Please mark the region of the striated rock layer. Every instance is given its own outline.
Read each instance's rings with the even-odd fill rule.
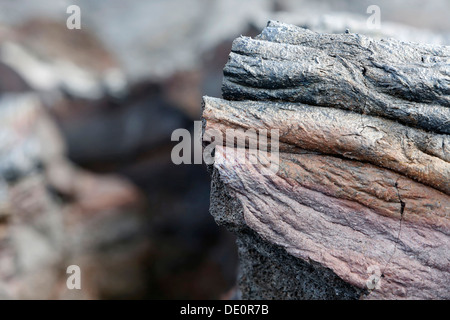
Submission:
[[[376,41],[357,34],[322,34],[276,22],[271,22],[255,39],[243,37],[236,39],[224,70],[223,99],[204,97],[204,133],[219,132],[225,137],[228,129],[234,129],[238,138],[248,139],[246,145],[236,144],[233,138],[225,143],[215,142],[215,163],[211,166],[212,180],[211,212],[218,223],[224,225],[237,234],[241,263],[241,290],[244,298],[317,299],[450,299],[450,271],[450,47],[432,46],[388,40]],[[278,170],[274,173],[262,160],[263,155],[254,152],[248,129],[260,132],[279,130]]]

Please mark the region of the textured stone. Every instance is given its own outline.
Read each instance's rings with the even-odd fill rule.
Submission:
[[[204,131],[213,130],[226,134],[227,129],[241,129],[241,139],[248,129],[262,130],[279,129],[279,170],[275,175],[264,164],[251,164],[250,157],[261,156],[250,151],[251,141],[244,147],[228,143],[215,146],[215,162],[211,169],[213,180],[211,212],[218,222],[238,234],[242,272],[241,287],[243,298],[336,299],[340,298],[387,299],[449,299],[450,171],[450,85],[450,52],[448,47],[402,43],[395,40],[376,41],[356,34],[327,35],[276,22],[271,22],[256,39],[242,38],[235,40],[230,58],[224,70],[223,99],[204,97]]]
[[[271,22],[256,39],[241,37],[234,41],[229,60],[224,69],[223,95],[225,99],[236,100],[277,100],[307,103],[312,105],[344,109],[358,113],[384,117],[436,132],[450,133],[450,116],[448,111],[450,88],[448,77],[450,70],[450,48],[443,46],[432,46],[400,42],[392,39],[378,41],[356,34],[320,34],[305,29],[295,28],[276,22]]]

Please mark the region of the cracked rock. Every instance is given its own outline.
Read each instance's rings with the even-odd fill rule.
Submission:
[[[225,137],[233,129],[238,141],[215,142],[215,162],[210,167],[212,178],[211,212],[218,223],[237,234],[241,263],[240,287],[243,299],[450,299],[449,237],[450,233],[450,47],[402,42],[395,40],[376,40],[357,34],[321,34],[290,25],[271,21],[257,38],[241,37],[235,40],[224,72],[223,99],[203,97],[204,134],[215,132]],[[255,144],[249,130],[261,133],[278,131],[279,137],[277,170],[273,171],[263,159],[261,140]],[[272,142],[263,151],[270,149],[275,156]]]

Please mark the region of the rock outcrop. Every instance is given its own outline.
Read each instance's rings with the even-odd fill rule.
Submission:
[[[450,299],[450,135],[450,47],[400,42],[392,39],[378,41],[356,34],[321,34],[283,23],[270,22],[260,35],[253,39],[245,37],[236,39],[224,70],[223,99],[204,97],[204,139],[210,132],[219,132],[223,137],[231,129],[247,143],[238,145],[233,139],[223,143],[215,141],[215,162],[210,167],[212,178],[211,212],[218,222],[237,234],[241,267],[240,284],[243,298],[316,299]],[[271,170],[255,150],[249,130],[259,133],[277,130],[279,137],[279,149],[277,170]],[[270,145],[258,147],[269,150]]]

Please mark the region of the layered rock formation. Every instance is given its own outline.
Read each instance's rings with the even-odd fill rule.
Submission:
[[[241,263],[241,289],[244,298],[343,299],[448,299],[450,282],[450,51],[448,47],[406,43],[393,40],[378,41],[356,34],[322,34],[276,22],[271,22],[255,39],[241,37],[235,40],[224,72],[223,99],[204,97],[204,137],[214,131],[226,136],[229,129],[234,129],[241,138],[248,140],[245,146],[235,144],[234,139],[224,143],[215,141],[215,162],[211,167],[212,178],[211,212],[219,224],[224,225],[237,234]],[[252,148],[251,128],[259,133],[278,129],[279,137],[278,170],[272,170]],[[255,156],[260,162],[248,161]]]

